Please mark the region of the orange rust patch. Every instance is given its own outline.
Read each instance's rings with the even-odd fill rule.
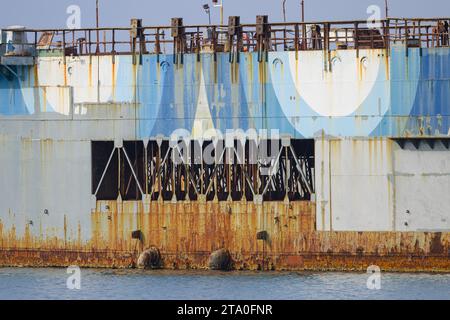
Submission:
[[[0,253],[0,266],[66,266],[72,264],[88,267],[132,267],[143,249],[156,245],[161,251],[164,267],[174,269],[207,268],[209,254],[217,249],[226,248],[232,253],[235,269],[250,270],[365,270],[370,264],[377,264],[382,270],[403,271],[427,271],[450,272],[450,233],[400,232],[315,232],[315,204],[311,202],[270,202],[259,205],[249,202],[179,202],[175,203],[130,201],[98,201],[96,210],[91,213],[91,238],[85,242],[81,240],[82,227],[79,222],[75,226],[65,225],[66,230],[77,230],[79,236],[72,239],[59,239],[55,237],[33,236],[27,227],[23,236],[17,236],[14,226],[9,231],[0,223],[1,248]],[[266,231],[268,236],[266,240],[257,240],[256,233]],[[131,239],[134,230],[141,230],[142,239]]]

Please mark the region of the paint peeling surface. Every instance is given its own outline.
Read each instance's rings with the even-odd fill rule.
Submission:
[[[227,54],[219,54],[215,63],[212,54],[202,54],[200,63],[195,55],[185,54],[183,66],[174,64],[172,55],[143,55],[142,65],[134,66],[131,56],[117,56],[113,64],[112,56],[80,57],[67,58],[65,66],[61,57],[41,57],[35,67],[17,67],[18,78],[14,76],[10,79],[2,75],[0,86],[1,115],[3,120],[13,119],[51,119],[55,117],[66,120],[76,116],[82,119],[92,119],[86,104],[134,104],[138,108],[130,117],[135,118],[138,139],[161,134],[168,136],[176,129],[193,130],[199,126],[223,130],[230,129],[269,128],[278,129],[295,137],[312,138],[317,132],[340,136],[367,136],[371,137],[425,135],[447,135],[449,128],[446,102],[449,98],[450,51],[446,48],[409,48],[407,56],[404,46],[394,46],[389,53],[383,49],[359,50],[359,58],[355,50],[338,50],[333,52],[330,68],[324,69],[324,52],[299,52],[297,59],[292,52],[270,52],[268,60],[262,69],[255,53],[241,53],[240,64],[229,63]]]
[[[23,238],[19,238],[13,232],[2,234],[4,246],[9,249],[2,251],[2,262],[7,265],[62,266],[72,262],[85,266],[104,266],[127,267],[132,266],[141,247],[156,246],[163,252],[164,266],[172,269],[205,268],[210,252],[225,246],[233,253],[234,268],[238,269],[291,270],[295,269],[310,270],[365,270],[372,262],[387,270],[430,271],[448,271],[449,234],[434,233],[350,232],[314,232],[314,217],[312,204],[299,203],[291,207],[275,203],[264,207],[241,203],[232,204],[231,214],[225,204],[153,204],[145,211],[141,202],[130,202],[118,203],[114,201],[98,203],[99,208],[92,213],[92,234],[87,242],[70,236],[64,239],[42,240],[28,228]],[[131,233],[137,225],[144,234],[142,241],[131,239]],[[257,240],[256,233],[263,228],[271,235],[266,241]]]
[[[0,266],[48,266],[135,267],[140,253],[153,246],[159,250],[164,268],[207,268],[211,253],[224,248],[231,252],[234,269],[285,270],[364,270],[373,263],[385,270],[450,272],[450,151],[449,147],[450,51],[448,47],[409,47],[397,43],[385,48],[350,48],[337,50],[268,51],[266,60],[261,60],[258,52],[238,52],[239,58],[231,62],[229,53],[185,53],[181,64],[173,54],[64,55],[39,52],[31,65],[0,66]],[[246,153],[242,165],[227,159],[223,164],[206,165],[176,164],[166,159],[177,150],[167,140],[175,130],[187,130],[202,149],[205,136],[228,130],[277,129],[283,138],[274,160],[278,171],[262,175],[263,163],[251,164]],[[237,160],[234,140],[223,154]]]

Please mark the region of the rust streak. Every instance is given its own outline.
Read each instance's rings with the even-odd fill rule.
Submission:
[[[98,267],[119,267],[126,268],[134,266],[140,251],[151,246],[157,247],[161,252],[165,268],[207,268],[210,253],[221,248],[226,248],[232,253],[235,269],[244,270],[267,269],[274,270],[363,270],[372,264],[378,265],[382,270],[450,272],[450,233],[406,232],[315,232],[315,202],[272,202],[262,205],[251,202],[182,202],[174,203],[152,202],[145,206],[141,201],[99,201],[92,213],[91,224],[92,233],[89,240],[82,240],[82,231],[79,222],[73,227],[64,219],[64,240],[54,237],[43,239],[32,234],[28,225],[23,236],[18,236],[14,226],[7,231],[0,220],[0,266],[64,266],[74,263],[81,266]],[[132,239],[131,233],[138,228],[142,233],[143,239]],[[256,234],[265,230],[269,236],[267,240],[257,240]],[[69,230],[78,230],[78,237],[71,238]]]

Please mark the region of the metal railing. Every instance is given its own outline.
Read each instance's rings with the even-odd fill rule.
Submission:
[[[60,51],[64,56],[77,55],[114,55],[138,53],[142,54],[149,53],[159,54],[168,53],[175,53],[174,47],[178,47],[176,53],[226,52],[250,52],[260,50],[260,41],[267,41],[264,50],[269,51],[292,51],[350,49],[366,49],[387,48],[394,43],[404,43],[410,47],[449,47],[449,35],[448,26],[450,18],[423,18],[419,19],[389,18],[377,22],[376,28],[365,20],[357,21],[344,21],[297,23],[270,23],[267,34],[262,37],[257,36],[257,24],[240,24],[238,36],[230,36],[228,26],[208,25],[182,26],[182,34],[177,37],[172,37],[172,32],[175,27],[169,26],[152,26],[139,28],[139,37],[132,37],[132,27],[122,28],[92,28],[71,30],[67,29],[51,29],[43,30],[27,29],[19,32],[24,32],[28,40],[27,44],[17,44],[13,43],[3,44],[2,55],[8,54],[7,46],[31,45],[34,49],[29,52],[52,51]],[[14,50],[8,53],[14,56]]]

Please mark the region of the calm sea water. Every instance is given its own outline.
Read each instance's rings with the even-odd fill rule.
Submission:
[[[364,273],[316,273],[276,272],[263,273],[253,272],[231,272],[227,273],[187,271],[158,271],[81,269],[81,290],[69,290],[66,285],[67,279],[70,275],[66,273],[66,269],[24,269],[0,268],[0,299],[132,299],[148,299],[152,300],[167,299],[171,300],[178,299],[267,299],[271,300],[284,299],[441,299],[450,300],[450,274],[412,274],[382,273],[381,278],[381,290],[368,290],[366,283],[369,275]]]

